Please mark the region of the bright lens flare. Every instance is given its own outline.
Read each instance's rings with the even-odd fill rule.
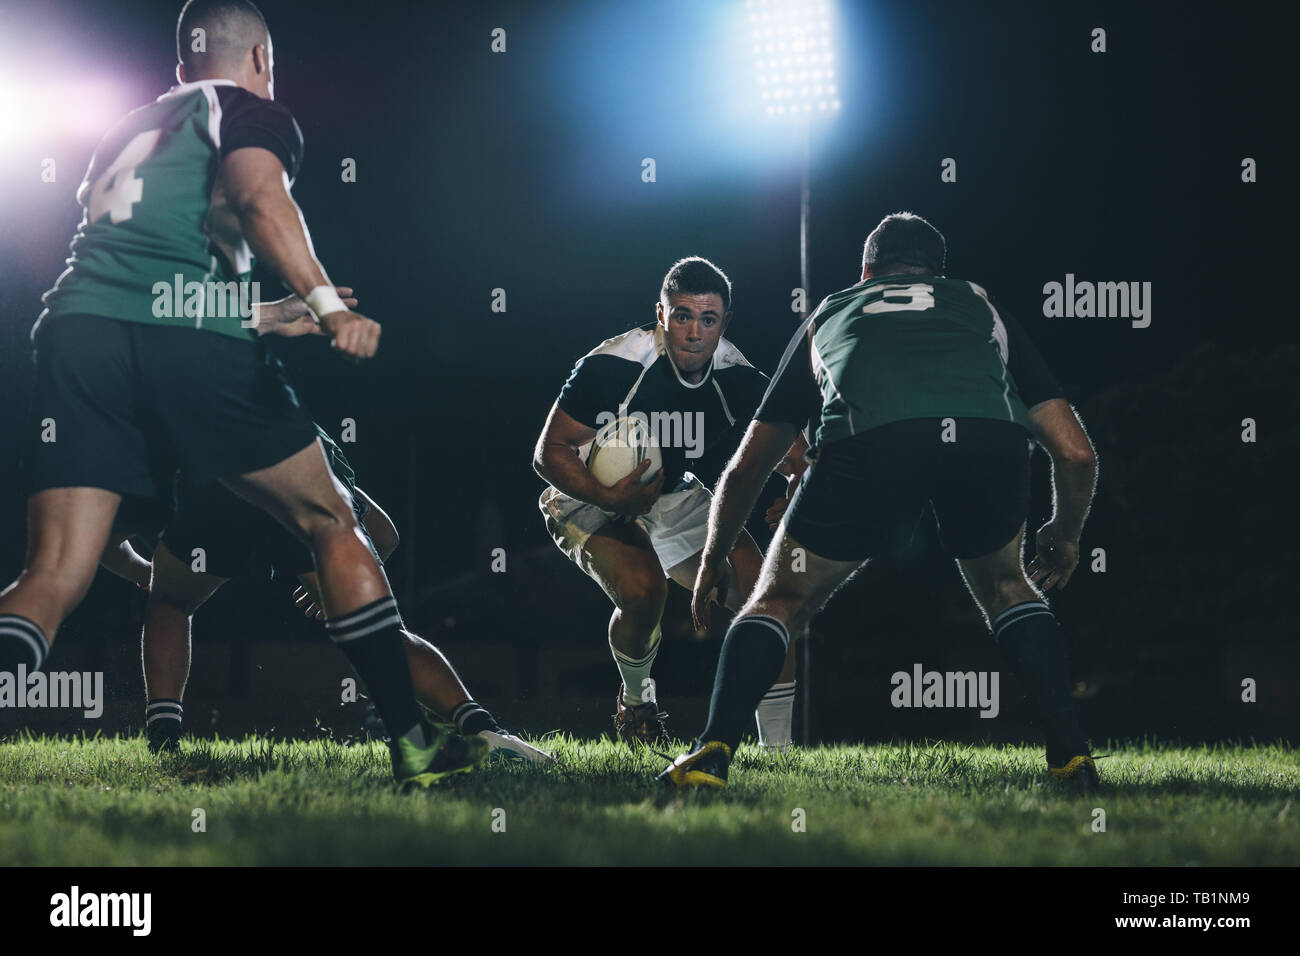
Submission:
[[[92,81],[21,82],[8,77],[0,77],[0,144],[6,145],[68,137],[96,139],[101,135],[129,109],[119,89],[109,84]]]

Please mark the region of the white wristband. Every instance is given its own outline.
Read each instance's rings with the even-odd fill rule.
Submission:
[[[305,298],[306,305],[318,319],[325,314],[341,311],[346,311],[347,307],[332,286],[321,285],[312,289]]]

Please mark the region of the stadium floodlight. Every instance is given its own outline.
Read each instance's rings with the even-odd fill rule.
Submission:
[[[803,151],[800,228],[801,233],[800,274],[805,303],[809,297],[810,162],[811,158],[810,130],[813,122],[839,113],[841,105],[834,27],[836,13],[832,0],[746,0],[745,7],[755,86],[764,114],[772,119],[795,121],[802,140]]]
[[[794,119],[839,112],[840,102],[832,29],[834,12],[830,0],[745,0],[755,82],[763,110],[768,116]]]
[[[800,282],[804,305],[800,318],[806,318],[811,302],[809,250],[811,215],[810,191],[811,123],[839,113],[841,106],[834,27],[835,12],[831,0],[746,0],[745,7],[756,89],[764,114],[773,120],[794,121],[802,140],[802,160],[800,206]],[[801,743],[806,746],[810,741],[811,709],[811,643],[807,636],[803,639],[799,678],[802,694]]]

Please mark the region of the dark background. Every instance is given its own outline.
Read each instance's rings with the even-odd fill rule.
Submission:
[[[1070,642],[1085,725],[1096,737],[1295,738],[1300,716],[1295,614],[1287,597],[1296,560],[1288,475],[1297,447],[1295,305],[1284,293],[1294,267],[1281,138],[1289,124],[1280,23],[1268,5],[841,2],[837,22],[842,112],[813,130],[811,301],[857,281],[863,238],[885,213],[907,208],[930,218],[949,239],[949,275],[981,282],[1025,324],[1087,422],[1101,459],[1101,486],[1081,546],[1106,549],[1107,572],[1081,571],[1053,603]],[[355,419],[357,442],[345,446],[362,486],[392,514],[404,539],[389,568],[410,627],[444,647],[478,697],[516,727],[601,732],[618,682],[605,642],[606,599],[550,545],[537,508],[531,446],[573,361],[603,339],[649,320],[663,273],[681,255],[705,254],[731,275],[736,315],[728,335],[756,366],[771,371],[797,321],[799,146],[789,128],[760,116],[749,86],[742,5],[698,2],[266,3],[262,4],[275,40],[276,97],[292,109],[306,135],[306,162],[295,188],[323,264],[385,328],[380,357],[361,369],[341,363],[322,341],[279,342],[279,351],[318,419],[337,438],[343,418]],[[813,626],[813,736],[826,739],[944,736],[1011,740],[1029,731],[1013,683],[1003,680],[1003,716],[891,709],[889,675],[899,669],[997,669],[993,644],[932,535],[909,561],[860,574]],[[8,136],[0,160],[0,408],[0,579],[20,571],[25,533],[17,466],[31,372],[27,334],[81,214],[73,196],[98,134]],[[354,729],[355,707],[339,713],[337,686],[347,667],[276,586],[232,583],[199,614],[187,721],[195,731]],[[119,112],[152,99],[173,83],[175,2],[55,2],[0,5],[0,78],[11,96],[35,97],[73,76],[101,84]],[[100,723],[39,714],[35,722],[110,731],[140,726],[139,596],[104,574],[60,634],[51,669],[106,668],[114,706]],[[682,591],[673,589],[656,677],[676,733],[692,734],[705,705],[720,636],[692,641]],[[1153,324],[1136,330],[1124,319],[1045,319],[1042,286],[1069,273],[1082,280],[1153,282]],[[1050,510],[1045,463],[1039,455],[1031,530]],[[1258,160],[1259,183],[1240,181],[1244,156]],[[1090,53],[1091,29],[1106,28],[1108,52]],[[1259,703],[1240,702],[1245,677],[1259,681]],[[39,181],[44,157],[58,159],[57,183]],[[494,547],[506,548],[506,574],[487,570]],[[940,182],[942,158],[957,159],[957,183]],[[357,160],[357,183],[340,182],[342,158]],[[1240,441],[1244,417],[1258,421],[1258,443]],[[507,30],[507,53],[490,52],[493,28]],[[656,159],[657,183],[641,182],[642,158]],[[490,311],[494,288],[506,290],[507,312]],[[0,730],[29,717],[0,712]]]

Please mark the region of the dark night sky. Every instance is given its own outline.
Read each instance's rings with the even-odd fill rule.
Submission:
[[[410,443],[419,446],[421,577],[459,571],[470,564],[468,532],[487,496],[500,506],[512,546],[545,543],[528,456],[547,409],[573,362],[602,339],[648,320],[662,274],[677,256],[702,253],[724,267],[736,286],[736,318],[729,337],[761,368],[771,369],[794,325],[789,293],[798,283],[798,169],[790,132],[749,115],[730,93],[747,89],[724,16],[730,5],[695,2],[609,3],[262,4],[275,37],[277,97],[294,111],[306,135],[306,165],[294,189],[333,279],[352,284],[385,331],[381,357],[363,370],[342,365],[317,341],[281,349],[317,417],[335,434],[344,415],[357,419],[359,442],[350,452],[362,483],[402,521]],[[931,218],[949,238],[949,274],[983,283],[1023,320],[1073,397],[1167,369],[1199,337],[1232,347],[1290,340],[1277,305],[1244,313],[1240,272],[1282,267],[1286,250],[1269,227],[1279,195],[1281,59],[1269,53],[1281,31],[1243,4],[1209,18],[1189,4],[841,3],[842,115],[814,134],[812,275],[813,301],[856,280],[862,240],[882,215],[905,207]],[[42,292],[58,274],[78,213],[72,197],[94,138],[6,142],[3,160],[0,319],[6,462],[13,458],[30,371],[24,341]],[[129,107],[154,97],[172,83],[175,3],[3,3],[3,81],[30,88],[70,73],[113,79]],[[1153,282],[1153,326],[1139,331],[1118,320],[1044,319],[1041,287],[1072,272],[1081,279]],[[15,572],[21,552],[21,500],[4,495],[4,572]],[[1249,154],[1260,161],[1262,183],[1242,185],[1239,162]],[[40,183],[39,160],[58,157],[60,182]],[[1092,27],[1108,29],[1108,53],[1088,52]],[[340,183],[341,158],[357,159],[358,183]],[[940,183],[941,158],[957,159],[958,182]],[[508,53],[490,53],[492,28],[506,28]],[[641,159],[656,159],[658,182],[641,182]],[[506,314],[489,310],[493,288],[508,293]]]

